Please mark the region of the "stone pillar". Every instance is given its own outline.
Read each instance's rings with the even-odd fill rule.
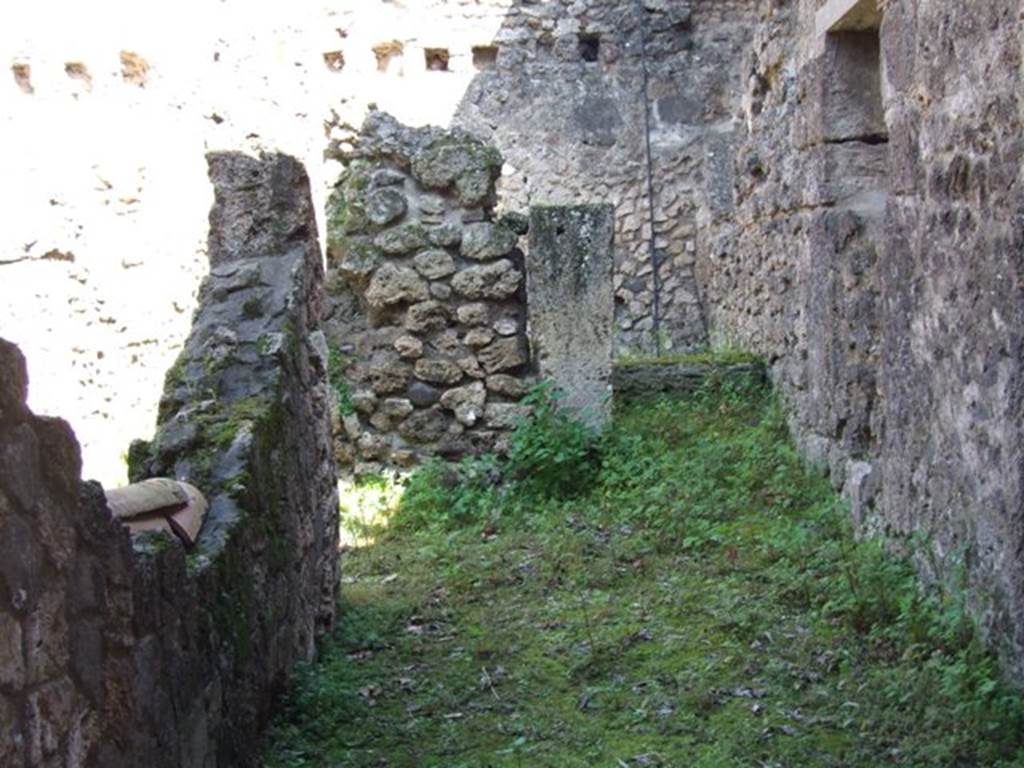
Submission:
[[[614,320],[613,285],[613,250],[614,208],[610,205],[582,205],[563,207],[532,207],[530,213],[530,245],[527,263],[528,313],[531,340],[541,376],[552,380],[566,395],[566,404],[578,410],[587,423],[600,428],[610,416],[613,324]]]

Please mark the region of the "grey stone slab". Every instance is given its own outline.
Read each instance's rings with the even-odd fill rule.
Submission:
[[[877,29],[881,22],[882,13],[879,4],[879,0],[830,0],[816,12],[815,23],[818,35],[823,35],[830,32],[847,31],[857,31],[869,29]]]
[[[613,250],[614,208],[610,205],[583,205],[563,207],[533,207],[530,213],[530,246],[527,265],[528,309],[531,338],[541,377],[548,377],[565,392],[567,405],[578,409],[586,421],[595,426],[602,426],[609,418],[614,314],[613,291]]]

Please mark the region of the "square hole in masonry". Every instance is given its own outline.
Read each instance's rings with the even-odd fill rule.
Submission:
[[[600,35],[592,33],[579,34],[578,45],[581,59],[586,62],[597,62],[599,57],[600,49]]]
[[[345,65],[345,60],[343,52],[339,50],[337,51],[330,51],[322,53],[325,64],[330,71],[339,72],[343,70]]]
[[[424,48],[425,66],[428,71],[449,71],[449,50],[441,48]]]
[[[472,57],[474,68],[478,71],[484,71],[496,68],[498,53],[498,46],[488,45],[486,46],[476,46],[472,48]]]

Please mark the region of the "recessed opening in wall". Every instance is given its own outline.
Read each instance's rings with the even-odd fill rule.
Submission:
[[[26,94],[34,94],[34,88],[31,82],[31,68],[29,64],[25,63],[16,63],[11,66],[11,69],[15,82],[21,91]]]
[[[595,33],[580,33],[578,40],[578,48],[581,59],[587,62],[597,62],[599,57],[600,49],[600,35]]]
[[[472,56],[473,64],[476,70],[481,71],[494,69],[497,65],[498,47],[490,44],[485,46],[476,46],[472,48]]]
[[[343,70],[345,65],[345,60],[343,52],[339,50],[323,52],[323,57],[326,67],[333,72],[339,72]]]
[[[429,71],[449,71],[449,53],[448,49],[440,48],[424,48],[425,67]]]
[[[878,29],[830,32],[826,37],[823,123],[824,139],[826,143],[858,142],[868,144],[882,144],[887,142],[888,136],[884,115],[882,84],[881,49]]]
[[[86,91],[91,91],[92,83],[92,78],[86,66],[80,62],[67,62],[64,66],[65,72],[69,78],[82,82]]]
[[[124,82],[140,87],[144,87],[148,79],[150,67],[146,59],[140,55],[132,51],[122,50],[119,55],[121,66],[121,72]]]
[[[378,43],[373,47],[373,51],[376,57],[378,71],[386,73],[400,74],[404,52],[404,45],[400,42],[395,40]]]

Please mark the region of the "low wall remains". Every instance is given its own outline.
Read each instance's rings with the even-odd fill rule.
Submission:
[[[529,223],[520,215],[494,216],[494,184],[503,163],[499,152],[464,133],[403,126],[386,114],[374,112],[350,148],[335,147],[331,153],[345,168],[328,202],[328,295],[324,322],[334,366],[331,378],[338,391],[342,411],[336,449],[340,461],[366,475],[387,465],[410,466],[429,454],[450,458],[493,449],[523,411],[517,400],[528,391],[531,369],[527,338],[524,256],[518,244]]]
[[[0,340],[0,529],[0,764],[35,766],[256,766],[260,732],[294,662],[313,658],[316,638],[333,625],[337,582],[337,501],[330,433],[326,346],[319,331],[321,268],[308,181],[301,165],[289,157],[228,154],[208,158],[217,201],[211,213],[210,274],[201,288],[200,307],[183,354],[168,376],[155,440],[131,446],[131,476],[172,475],[198,486],[210,501],[210,511],[195,548],[187,553],[177,538],[161,534],[131,535],[111,518],[101,487],[81,480],[80,449],[69,427],[60,420],[36,417],[26,408],[27,381],[24,360],[15,346]]]

